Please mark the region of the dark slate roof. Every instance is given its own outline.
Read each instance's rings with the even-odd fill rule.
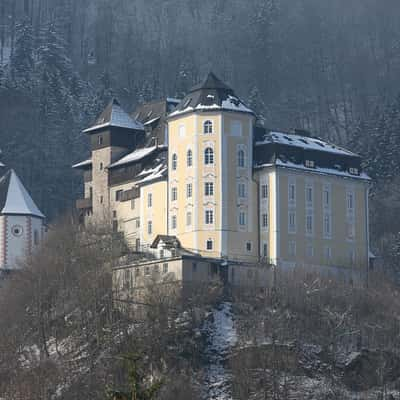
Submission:
[[[113,99],[107,106],[105,109],[96,120],[92,126],[83,131],[85,133],[89,133],[103,128],[110,127],[115,127],[136,130],[142,130],[143,132],[144,128],[142,123],[132,118],[129,114],[124,111],[119,103],[116,99]]]
[[[314,137],[307,133],[298,130],[293,133],[280,132],[263,130],[262,128],[256,128],[254,134],[255,138],[254,153],[254,168],[260,168],[274,166],[302,170],[324,174],[355,178],[370,179],[362,170],[361,157],[353,152],[327,142],[317,137]]]
[[[169,116],[172,117],[184,113],[194,111],[207,111],[218,110],[242,112],[254,114],[252,110],[245,106],[245,105],[235,94],[232,88],[223,82],[214,74],[211,71],[206,78],[200,83],[194,86],[176,108]]]
[[[167,115],[174,110],[176,106],[180,103],[180,99],[168,98],[161,100],[155,101],[139,105],[132,114],[132,117],[144,125],[146,132],[146,141],[148,145],[154,145],[154,141],[153,138],[156,138],[158,144],[165,144],[165,127]]]
[[[160,241],[164,242],[167,248],[181,248],[181,244],[179,240],[176,236],[164,235],[157,235],[157,236],[154,240],[151,246],[151,248],[157,248]]]

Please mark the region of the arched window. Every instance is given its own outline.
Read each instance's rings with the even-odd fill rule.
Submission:
[[[187,152],[187,166],[190,167],[193,165],[193,155],[192,150],[189,149]]]
[[[205,165],[209,165],[214,164],[214,152],[212,148],[209,147],[205,149],[204,155],[204,159]]]
[[[245,154],[243,150],[239,150],[238,153],[238,166],[244,168],[245,166]]]
[[[208,120],[206,121],[205,121],[203,126],[204,130],[204,134],[212,134],[213,132],[213,125],[212,121]]]
[[[172,156],[172,170],[176,170],[177,168],[177,156],[178,155],[174,154]]]

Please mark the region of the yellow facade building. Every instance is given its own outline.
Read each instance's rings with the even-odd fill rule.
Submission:
[[[172,260],[175,277],[196,276],[195,273],[176,272],[176,268],[196,268],[207,264],[207,271],[198,276],[211,276],[218,268],[223,272],[223,279],[233,282],[255,266],[273,265],[279,268],[311,267],[321,270],[352,270],[367,271],[369,260],[368,205],[369,178],[362,170],[360,156],[301,131],[287,133],[270,131],[257,124],[257,116],[235,95],[234,91],[211,73],[181,100],[171,99],[145,104],[129,116],[114,99],[87,132],[91,141],[91,158],[73,166],[83,171],[86,198],[76,201],[83,223],[112,222],[115,231],[123,232],[134,254],[142,254],[145,261],[122,265],[118,270],[124,282],[147,275],[149,265],[159,274],[169,274],[168,259]],[[246,275],[252,281],[257,272]],[[152,259],[146,259],[145,254],[152,254]]]

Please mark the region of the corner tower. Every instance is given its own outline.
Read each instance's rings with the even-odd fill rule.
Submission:
[[[91,172],[90,176],[91,182],[87,185],[88,189],[86,194],[91,202],[92,210],[95,221],[110,220],[108,213],[110,208],[109,187],[109,173],[107,167],[122,156],[134,150],[144,142],[145,136],[143,125],[129,116],[121,107],[117,100],[113,99],[97,119],[91,127],[83,131],[90,135],[91,150],[92,154],[91,161]]]
[[[254,113],[236,96],[233,90],[211,72],[203,82],[193,87],[168,118],[169,146],[169,155],[168,210],[169,214],[168,229],[169,234],[177,236],[184,247],[205,256],[240,261],[258,261],[257,187],[252,178]]]

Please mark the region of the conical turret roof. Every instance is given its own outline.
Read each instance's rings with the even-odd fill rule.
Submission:
[[[10,169],[0,180],[0,207],[2,215],[29,215],[41,218],[46,218],[36,205],[14,170]]]
[[[138,121],[134,119],[126,112],[122,108],[119,102],[115,98],[111,100],[111,101],[97,119],[93,125],[87,129],[82,132],[86,133],[90,133],[97,130],[108,127],[116,127],[137,130],[144,130],[143,124]]]
[[[252,110],[245,106],[245,105],[228,85],[223,82],[212,72],[210,72],[201,83],[194,86],[176,108],[169,116],[172,117],[184,113],[195,111],[207,111],[218,110],[242,112],[254,114]]]

